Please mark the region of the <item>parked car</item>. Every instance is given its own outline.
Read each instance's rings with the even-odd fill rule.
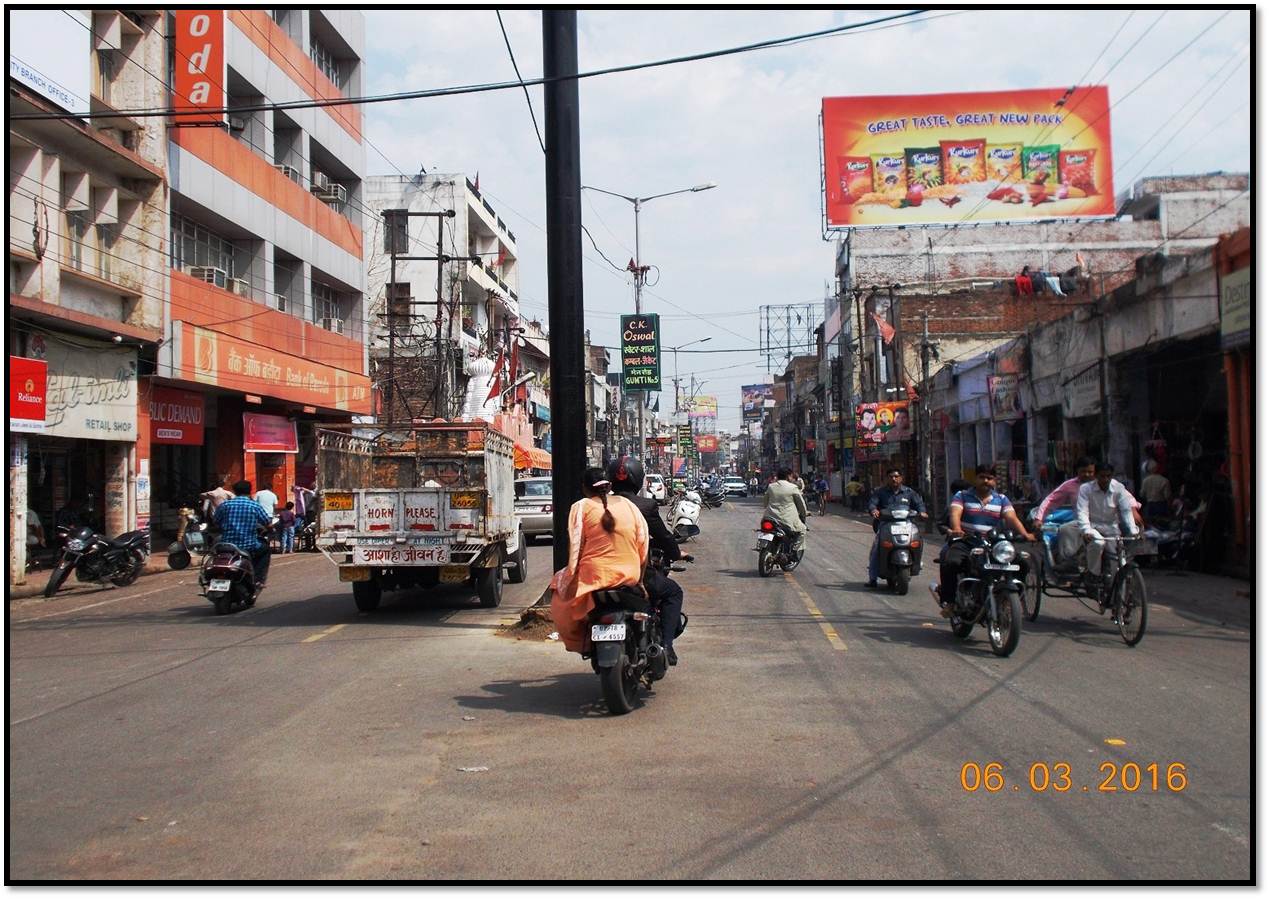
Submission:
[[[748,493],[748,488],[746,483],[742,478],[735,476],[729,476],[723,479],[723,487],[724,495],[745,497]]]
[[[540,536],[551,536],[553,532],[552,480],[549,476],[517,479],[514,486],[515,494],[514,509],[526,541],[532,543]]]
[[[657,503],[662,505],[667,502],[667,488],[663,477],[659,474],[651,473],[646,476],[645,483],[645,488],[649,496],[654,499]]]

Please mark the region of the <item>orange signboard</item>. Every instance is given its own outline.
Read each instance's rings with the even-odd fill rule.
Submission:
[[[368,377],[325,365],[183,322],[172,322],[175,341],[172,377],[195,381],[232,390],[260,394],[288,401],[361,414],[370,414],[370,382]]]
[[[226,106],[225,25],[224,10],[206,9],[174,10],[174,37],[173,108],[177,111],[189,110],[196,111],[221,109]],[[224,123],[224,113],[213,113],[204,116],[181,115],[176,118],[179,123],[206,122]]]
[[[830,227],[884,227],[1115,215],[1108,91],[1104,86],[971,93],[825,98],[822,109],[826,225]]]

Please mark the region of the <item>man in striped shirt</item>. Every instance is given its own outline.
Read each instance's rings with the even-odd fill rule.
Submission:
[[[940,580],[939,599],[944,617],[950,616],[958,578],[970,556],[970,547],[958,538],[964,537],[966,530],[984,534],[1001,527],[1002,521],[1020,536],[1030,542],[1036,541],[1018,518],[1009,499],[995,490],[995,473],[991,466],[983,464],[976,467],[976,487],[955,494],[950,502],[948,535],[951,539],[940,562]]]

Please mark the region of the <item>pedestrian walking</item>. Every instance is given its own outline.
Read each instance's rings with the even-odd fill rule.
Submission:
[[[266,514],[272,517],[279,502],[278,496],[268,487],[262,487],[255,495],[254,499],[264,510]]]
[[[288,501],[283,510],[278,513],[278,529],[280,537],[280,553],[294,553],[294,547],[297,516],[294,502]]]

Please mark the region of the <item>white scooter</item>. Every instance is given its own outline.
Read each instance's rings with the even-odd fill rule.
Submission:
[[[696,491],[688,491],[679,497],[671,511],[672,533],[676,540],[681,543],[693,538],[701,532],[697,523],[701,509],[701,497]]]

